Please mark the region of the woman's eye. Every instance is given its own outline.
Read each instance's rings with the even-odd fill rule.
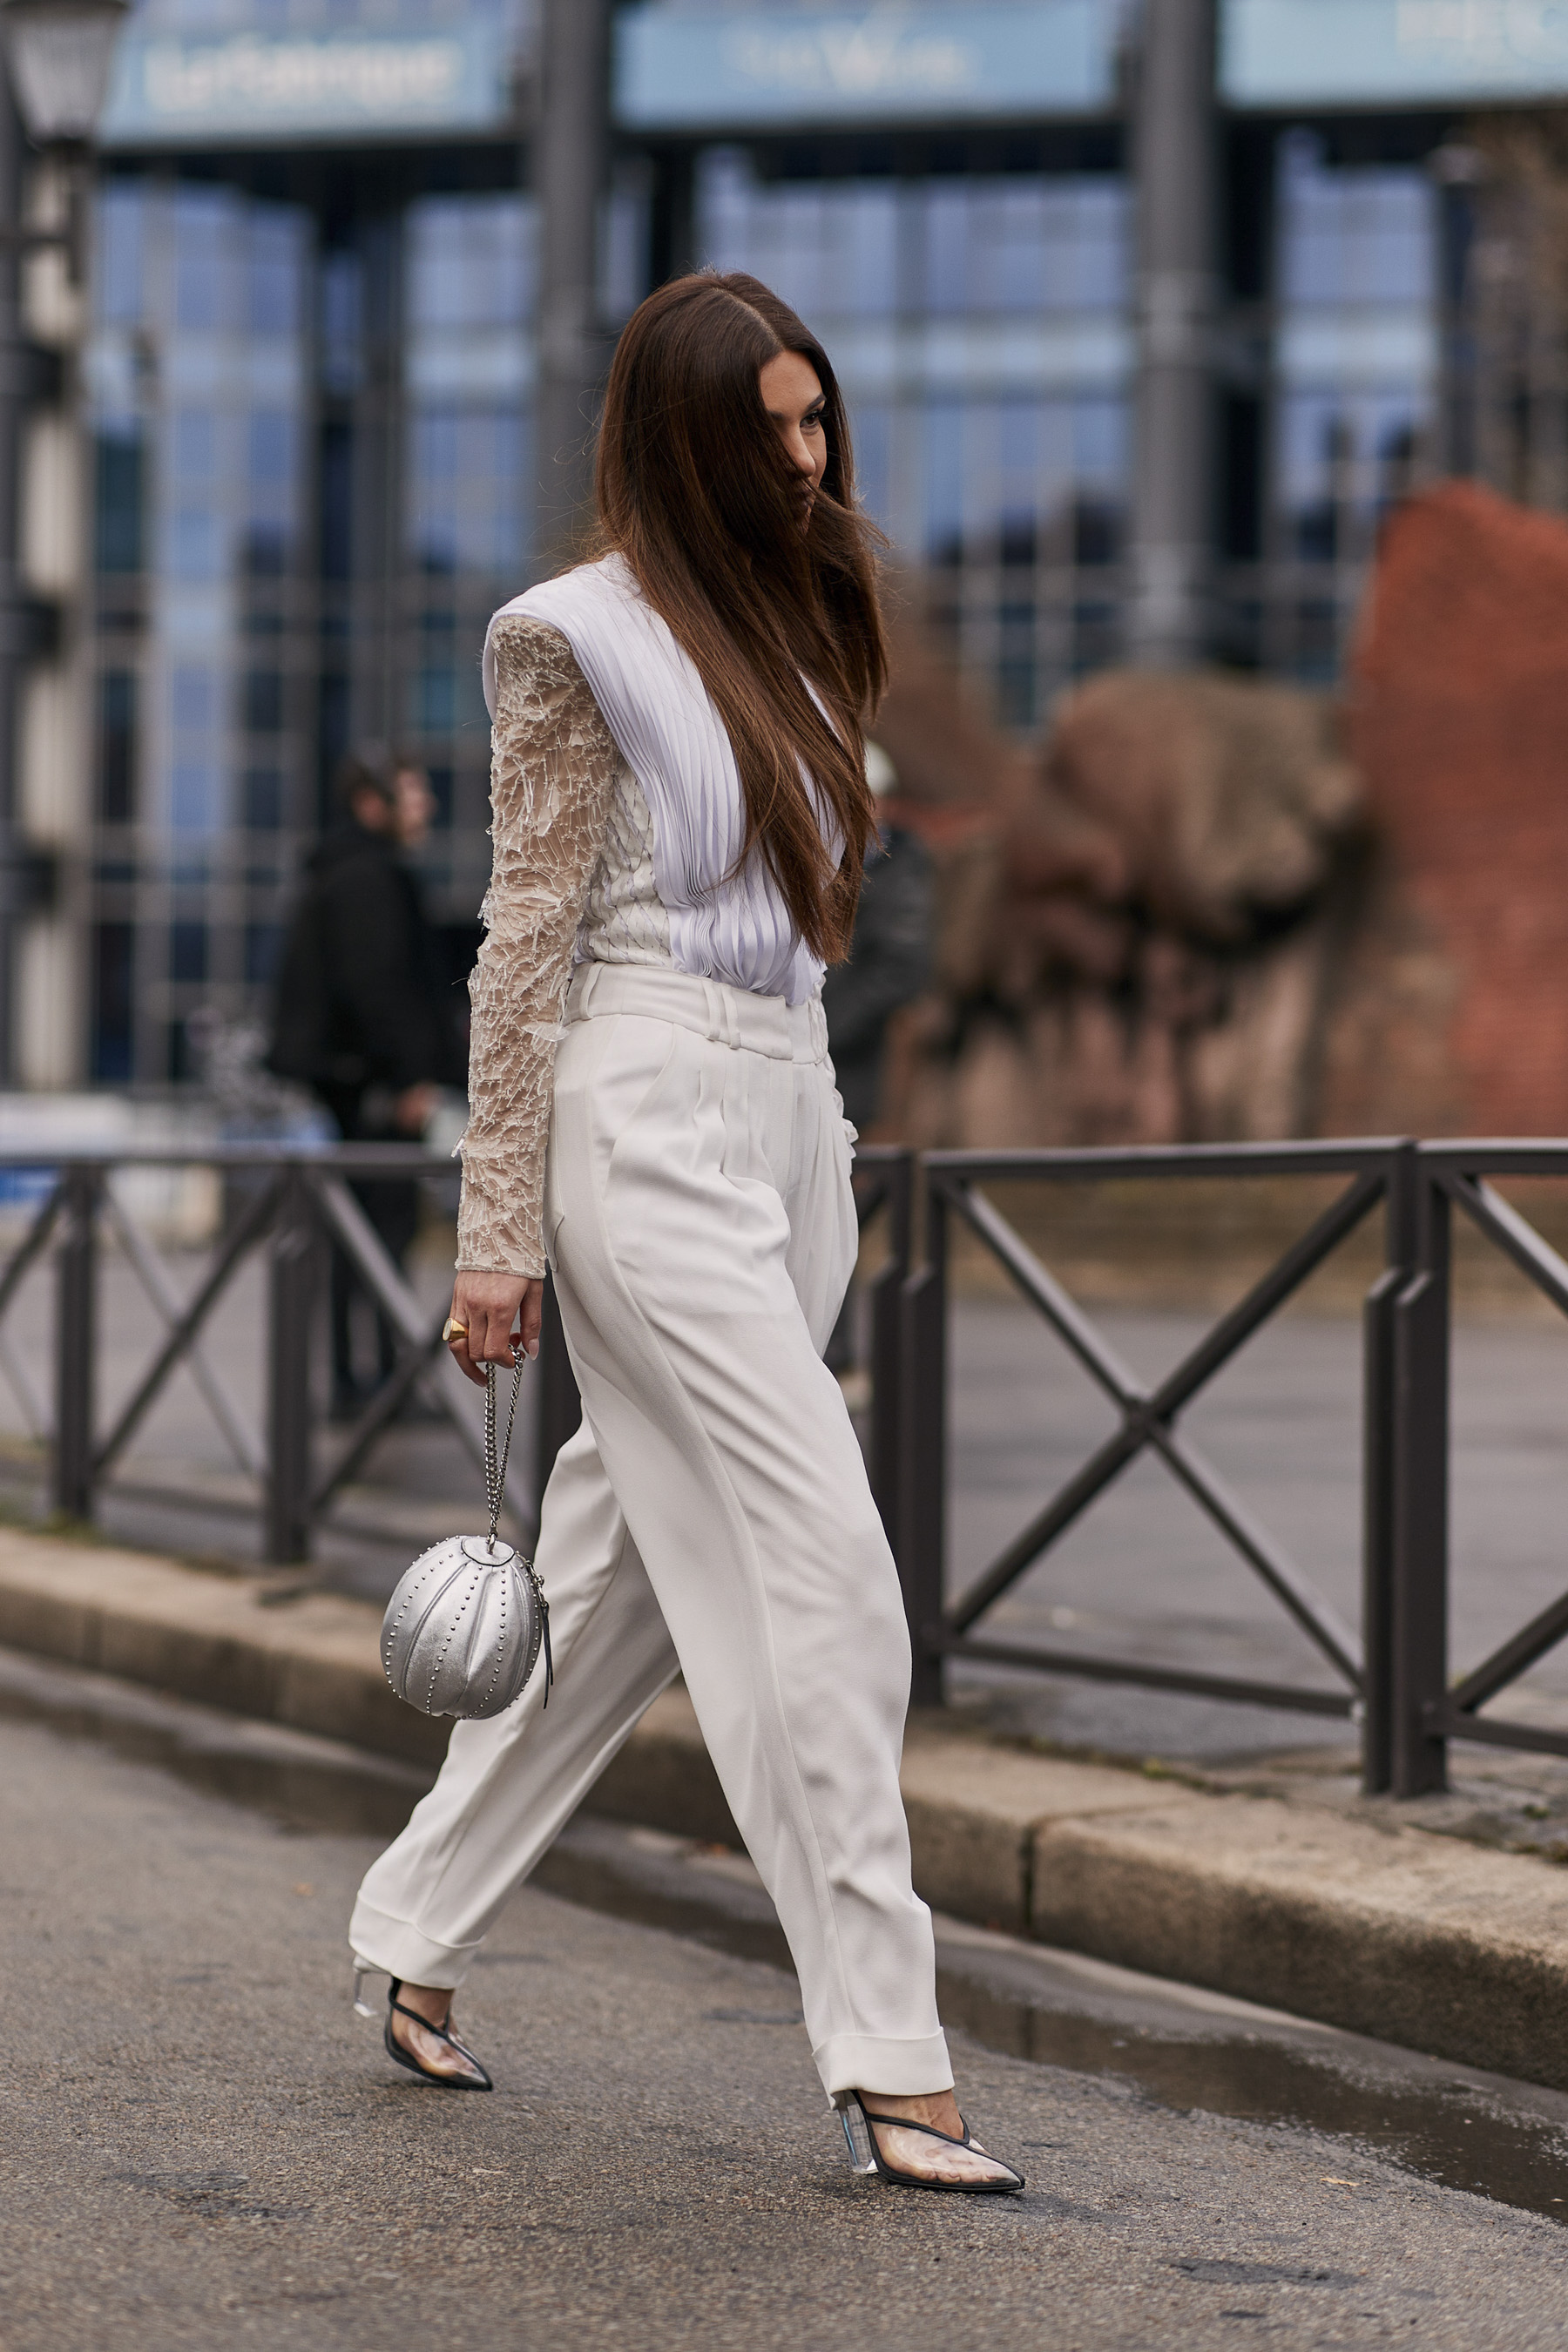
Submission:
[[[817,410],[808,414],[802,421],[803,430],[811,431],[821,429],[823,422],[823,411]]]

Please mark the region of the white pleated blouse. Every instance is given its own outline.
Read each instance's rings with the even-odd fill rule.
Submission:
[[[463,1140],[458,1266],[538,1276],[544,1269],[541,1216],[559,1026],[573,964],[591,961],[663,966],[800,1004],[820,989],[824,967],[801,940],[764,859],[739,864],[746,824],[733,749],[695,666],[647,602],[625,561],[614,556],[526,592],[493,616],[484,646],[484,687],[491,720],[492,877],[483,910],[486,936],[470,982],[469,1123]]]
[[[733,749],[698,669],[660,615],[648,604],[624,558],[615,554],[526,592],[500,609],[487,634],[484,675],[488,708],[494,718],[497,688],[492,646],[497,622],[522,614],[555,628],[566,638],[604,718],[647,803],[652,824],[651,857],[658,896],[668,919],[669,958],[677,970],[799,1004],[819,989],[825,968],[801,940],[766,861],[755,855],[737,872],[745,833],[744,807]]]

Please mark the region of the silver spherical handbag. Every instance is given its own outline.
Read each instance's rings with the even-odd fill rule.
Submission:
[[[547,1601],[535,1567],[497,1534],[522,1367],[515,1366],[504,1446],[496,1459],[496,1368],[487,1366],[485,1476],[489,1513],[489,1533],[447,1538],[418,1557],[401,1579],[387,1606],[382,1631],[382,1663],[395,1696],[431,1716],[481,1719],[500,1715],[519,1697],[534,1669],[542,1645],[545,1662],[545,1705],[552,1681]]]

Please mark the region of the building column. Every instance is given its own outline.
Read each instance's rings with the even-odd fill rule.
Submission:
[[[21,919],[34,899],[30,861],[24,845],[16,785],[17,709],[28,631],[20,589],[17,543],[20,439],[28,362],[22,331],[19,255],[15,240],[21,225],[23,131],[7,73],[0,66],[0,1087],[14,1083],[16,1073],[16,972]]]
[[[39,249],[24,262],[23,321],[38,362],[54,376],[51,398],[37,398],[26,415],[19,441],[17,571],[26,610],[34,616],[34,658],[21,677],[16,706],[15,815],[29,852],[49,884],[47,900],[21,922],[15,970],[14,1076],[26,1089],[58,1089],[80,1085],[85,1077],[89,1016],[88,866],[92,821],[92,665],[84,624],[89,537],[86,440],[79,387],[79,357],[88,329],[86,282],[58,246]],[[26,210],[30,227],[68,234],[72,204],[69,168],[46,158],[33,167]]]
[[[565,560],[586,513],[591,487],[595,403],[607,362],[606,341],[597,312],[597,255],[600,206],[608,184],[610,0],[544,0],[538,125],[534,142],[535,185],[540,204],[540,299],[535,475],[541,491],[535,547],[541,569],[548,571]]]
[[[1215,426],[1212,347],[1218,271],[1215,0],[1143,0],[1131,127],[1136,235],[1137,373],[1128,656],[1142,667],[1182,667],[1202,659],[1207,648],[1214,512]]]

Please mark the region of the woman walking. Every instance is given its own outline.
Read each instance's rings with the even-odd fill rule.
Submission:
[[[584,1410],[544,1493],[537,1563],[549,1599],[557,1688],[547,1714],[538,1678],[503,1717],[456,1725],[439,1781],[363,1882],[350,1931],[357,1958],[392,1977],[386,2048],[404,2066],[453,2088],[489,2089],[489,2074],[451,2032],[450,2000],[492,1922],[661,1689],[682,1672],[721,1783],[790,1942],[816,2066],[864,2168],[905,2184],[996,2194],[1022,2187],[1022,2176],[977,2147],[960,2116],[935,2001],[931,1921],[914,1893],[898,1775],[910,1659],[896,1574],[838,1385],[820,1360],[857,1253],[849,1131],[834,1089],[819,992],[826,962],[846,952],[872,816],[860,728],[886,677],[868,529],[856,509],[846,415],[826,354],[787,307],[749,276],[681,278],[646,300],[619,340],[596,457],[602,557],[529,592],[495,615],[484,652],[492,733],[493,874],[473,998],[470,1093],[450,1346],[469,1378],[535,1347],[548,1258]]]

